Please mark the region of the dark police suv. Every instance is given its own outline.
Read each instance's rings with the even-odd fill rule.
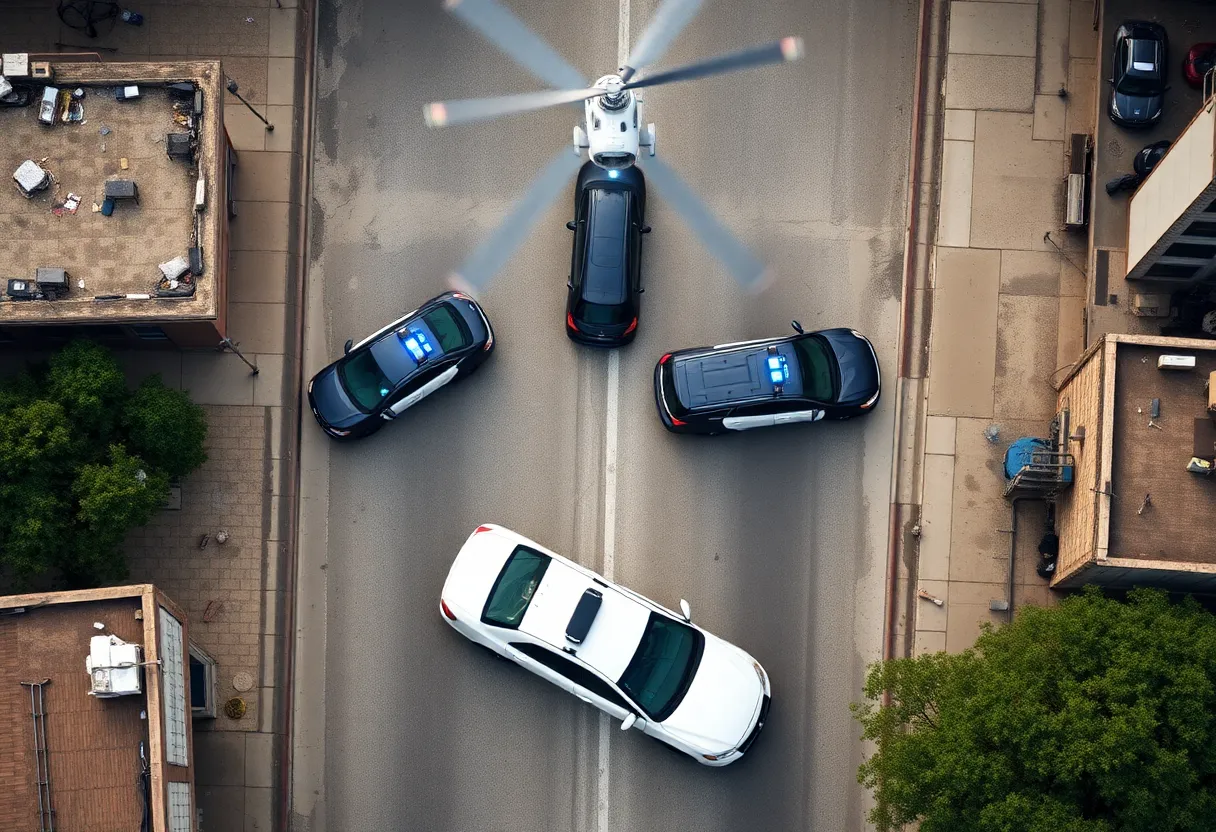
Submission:
[[[880,396],[880,372],[876,354],[869,340],[852,329],[831,329],[807,334],[796,320],[793,324],[796,335],[683,350],[663,355],[656,366],[654,378],[656,403],[663,425],[672,432],[710,434],[826,419],[845,419],[872,411]]]
[[[433,299],[356,344],[346,341],[343,357],[316,374],[307,387],[310,407],[320,426],[332,437],[346,439],[369,435],[438,389],[473,372],[491,353],[495,339],[485,312],[472,298],[457,292],[447,292]]]

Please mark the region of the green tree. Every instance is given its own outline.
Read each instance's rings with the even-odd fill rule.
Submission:
[[[180,477],[202,465],[207,460],[201,439],[205,438],[207,427],[203,409],[191,401],[185,392],[165,387],[158,374],[145,380],[128,400],[123,413],[123,421],[133,448],[151,464],[160,468],[171,477]]]
[[[17,586],[46,585],[86,586],[121,579],[126,573],[121,547],[128,530],[151,520],[167,495],[169,480],[190,473],[205,461],[206,424],[202,410],[182,393],[166,388],[157,377],[130,392],[117,362],[104,348],[86,341],[73,342],[51,358],[50,362],[0,382],[0,568]]]
[[[876,664],[870,669],[864,690],[866,701],[852,706],[866,739],[876,743],[875,753],[862,764],[858,780],[873,790],[877,801],[870,820],[884,832],[919,820],[921,832],[1181,832],[1216,829],[1216,618],[1191,599],[1173,604],[1158,590],[1134,590],[1123,603],[1092,589],[1053,608],[1025,607],[1012,623],[999,629],[986,628],[973,648],[959,655],[934,654]]]

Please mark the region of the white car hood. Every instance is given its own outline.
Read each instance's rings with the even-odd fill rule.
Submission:
[[[753,666],[753,659],[741,650],[709,633],[704,633],[705,645],[700,664],[686,695],[674,712],[661,725],[668,732],[686,742],[710,753],[718,753],[732,749],[739,745],[752,727],[764,693],[764,688]]]

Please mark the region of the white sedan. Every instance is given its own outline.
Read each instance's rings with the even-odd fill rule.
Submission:
[[[467,539],[451,568],[441,595],[440,610],[444,620],[464,636],[514,661],[622,722],[622,730],[636,728],[707,765],[723,766],[742,758],[758,735],[767,717],[771,699],[771,686],[762,665],[745,652],[691,623],[689,605],[682,599],[679,615],[501,526],[481,525]]]

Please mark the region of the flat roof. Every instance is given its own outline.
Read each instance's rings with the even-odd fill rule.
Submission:
[[[1189,341],[1192,347],[1120,341],[1116,345],[1111,473],[1111,489],[1118,496],[1110,501],[1109,557],[1148,560],[1216,564],[1216,550],[1206,532],[1216,508],[1216,478],[1189,472],[1185,469],[1193,454],[1196,432],[1216,427],[1207,411],[1209,374],[1216,370],[1216,340],[1206,349],[1201,341]],[[1159,370],[1156,363],[1162,355],[1194,355],[1197,367],[1193,370]],[[1160,399],[1160,416],[1149,425],[1153,399]],[[1146,495],[1151,495],[1149,505],[1140,511]]]
[[[162,688],[156,668],[150,665],[143,671],[143,693],[107,698],[89,696],[90,680],[85,663],[93,635],[112,635],[143,648],[143,662],[158,661],[158,609],[162,604],[175,618],[182,614],[150,584],[92,590],[0,597],[0,829],[40,829],[33,710],[30,687],[21,682],[43,682],[41,706],[53,823],[55,830],[139,829],[144,811],[137,786],[142,750],[151,771],[151,830],[166,830],[164,742],[159,710]],[[190,776],[187,768],[170,780]]]
[[[8,278],[33,280],[38,267],[60,267],[68,273],[68,295],[51,300],[13,300],[6,294],[0,304],[0,324],[105,323],[215,319],[218,315],[218,264],[222,258],[219,216],[227,204],[218,186],[223,183],[222,74],[219,61],[103,63],[74,62],[52,63],[54,88],[84,91],[80,121],[47,125],[38,121],[44,83],[27,78],[9,78],[12,83],[29,87],[34,100],[26,107],[0,107],[0,174],[6,181],[0,190],[0,289],[6,289]],[[156,297],[161,264],[187,255],[197,239],[203,251],[203,272],[194,279],[194,295],[182,298]],[[28,159],[53,175],[50,186],[27,199],[12,175]],[[120,199],[109,217],[91,208],[103,203],[107,180],[132,180],[138,190],[138,203]],[[196,123],[184,123],[190,112],[175,113],[174,102],[193,107],[192,98],[171,95],[167,82],[190,82],[202,90],[203,113]],[[194,163],[168,158],[166,135],[195,130],[197,141]],[[197,178],[206,179],[205,210],[193,211]],[[138,86],[139,98],[118,100],[114,91],[121,86]],[[152,299],[98,300],[99,296],[150,294]],[[71,193],[80,198],[75,214],[62,207]]]

